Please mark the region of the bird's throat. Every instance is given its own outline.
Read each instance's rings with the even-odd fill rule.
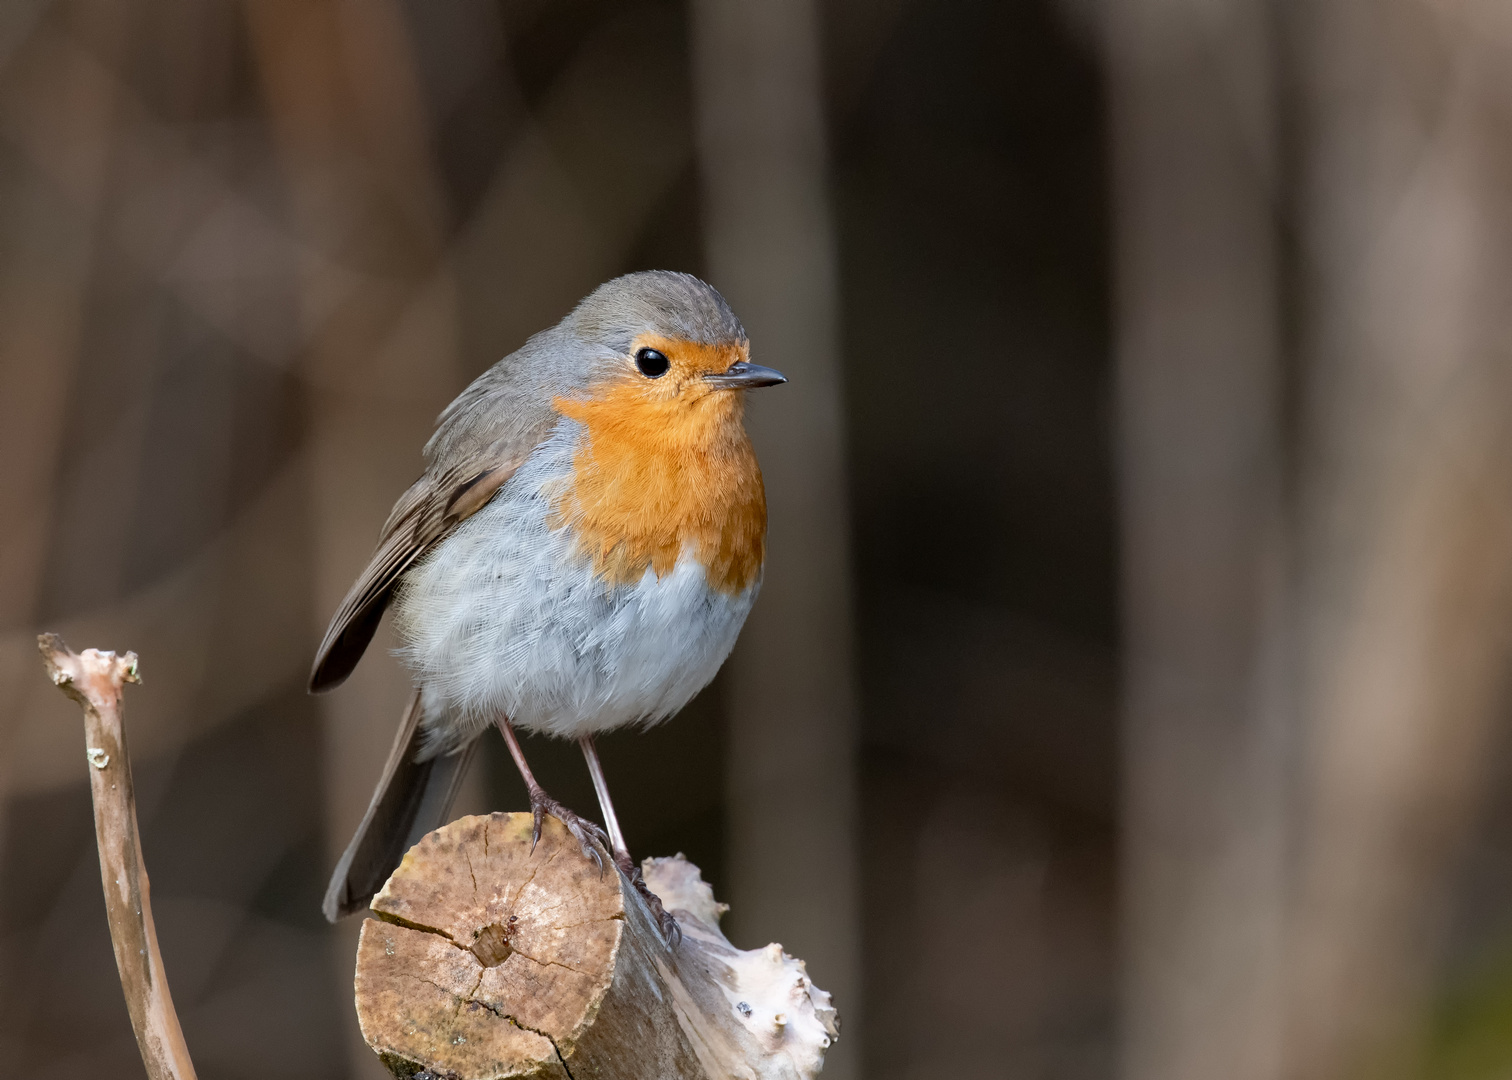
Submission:
[[[711,588],[733,596],[757,581],[765,554],[766,506],[761,473],[743,423],[741,395],[732,391],[663,401],[649,398],[629,380],[610,386],[590,399],[558,399],[557,410],[584,426],[570,481],[555,503],[553,527],[571,529],[582,552],[593,560],[596,573],[610,585],[638,582],[650,568],[659,578],[670,573],[685,550],[703,564]]]

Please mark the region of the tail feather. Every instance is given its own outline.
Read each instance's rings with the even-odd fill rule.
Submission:
[[[454,754],[415,761],[422,744],[420,695],[417,689],[405,710],[387,761],[367,812],[333,872],[321,909],[330,923],[366,907],[402,859],[405,852],[427,833],[443,824],[457,795],[478,742],[474,740]]]

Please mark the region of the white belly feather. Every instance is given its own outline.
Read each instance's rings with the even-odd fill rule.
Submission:
[[[401,655],[421,688],[428,733],[427,754],[455,749],[502,715],[523,729],[571,737],[634,723],[654,723],[676,712],[713,678],[731,650],[759,589],[759,580],[739,595],[729,596],[709,587],[702,565],[685,549],[671,572],[658,579],[651,569],[636,583],[611,587],[596,577],[567,530],[547,527],[552,497],[570,465],[571,432],[558,430],[485,507],[469,518],[406,574],[394,604]]]

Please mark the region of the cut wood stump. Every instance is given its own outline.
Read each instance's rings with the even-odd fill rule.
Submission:
[[[530,814],[498,814],[463,818],[421,839],[371,903],[376,917],[362,926],[355,982],[357,1010],[364,1037],[395,1077],[428,1080],[551,1078],[555,1080],[799,1080],[817,1075],[830,1042],[838,1035],[838,1020],[828,994],[811,985],[802,962],[786,955],[778,944],[746,953],[735,949],[718,930],[719,906],[694,866],[681,857],[645,861],[645,880],[683,927],[682,944],[669,949],[639,893],[613,866],[602,874],[557,820],[547,816],[540,841],[532,851]]]

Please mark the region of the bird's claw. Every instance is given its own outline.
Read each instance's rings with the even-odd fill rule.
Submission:
[[[580,845],[584,855],[592,861],[602,874],[605,868],[602,851],[608,849],[608,836],[596,823],[582,817],[547,795],[544,791],[531,792],[531,803],[533,820],[532,849],[539,842],[544,814],[548,813],[557,818]]]
[[[533,821],[532,850],[539,841],[544,814],[548,813],[557,818],[580,845],[585,856],[591,860],[602,874],[606,868],[602,853],[610,850],[609,838],[601,827],[564,806],[540,789],[530,791]],[[664,939],[670,947],[677,948],[683,934],[677,921],[665,908],[660,899],[646,884],[640,868],[627,852],[614,852],[612,861],[631,883],[649,908]]]
[[[656,920],[661,933],[669,947],[675,949],[680,943],[682,936],[681,928],[674,917],[666,910],[658,896],[650,890],[645,881],[640,868],[627,852],[615,852],[614,861],[619,870],[626,876],[645,902]]]

